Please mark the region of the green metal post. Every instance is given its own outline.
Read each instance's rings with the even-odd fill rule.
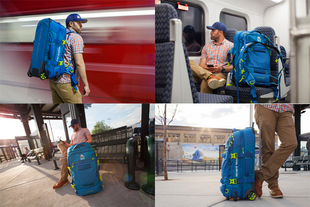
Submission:
[[[148,168],[147,175],[147,183],[143,185],[142,185],[141,189],[145,192],[152,195],[155,195],[155,148],[155,138],[151,136],[146,136],[147,142],[147,157],[146,155],[147,161],[147,170]]]
[[[125,181],[125,186],[129,189],[134,190],[138,190],[140,189],[140,185],[135,181],[135,162],[136,160],[134,152],[134,142],[133,138],[131,138],[127,140],[126,147],[126,153],[128,157],[128,178],[126,182]]]

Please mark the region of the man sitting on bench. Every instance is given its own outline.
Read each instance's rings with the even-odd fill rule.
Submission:
[[[53,189],[57,189],[63,186],[68,183],[68,178],[67,180],[68,174],[68,170],[67,165],[68,167],[67,158],[67,150],[70,146],[81,143],[85,142],[90,143],[92,142],[92,137],[89,130],[86,128],[81,128],[79,125],[78,120],[72,118],[70,128],[71,126],[74,131],[74,132],[71,136],[71,143],[69,144],[63,141],[59,144],[57,146],[58,148],[64,156],[60,158],[60,162],[62,162],[63,163],[61,171],[61,176],[59,180],[53,187]]]

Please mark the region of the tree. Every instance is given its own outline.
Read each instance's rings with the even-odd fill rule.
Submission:
[[[161,110],[160,105],[158,105],[158,112],[156,118],[163,126],[164,130],[164,156],[163,154],[164,160],[164,179],[167,180],[168,180],[167,167],[166,157],[166,153],[167,147],[166,149],[167,137],[167,128],[169,125],[173,120],[174,119],[177,112],[177,104],[175,107],[172,111],[172,116],[169,122],[169,119],[167,124],[167,104],[164,104],[164,110]]]
[[[97,121],[93,129],[92,130],[92,134],[95,134],[110,130],[112,129],[111,127],[106,124],[104,120],[100,121]]]

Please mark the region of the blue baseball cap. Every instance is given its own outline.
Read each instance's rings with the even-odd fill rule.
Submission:
[[[67,24],[72,21],[82,21],[80,22],[85,23],[89,20],[85,19],[82,19],[79,14],[76,13],[68,15],[68,17],[66,19],[66,24]]]
[[[71,125],[68,127],[72,127],[76,124],[79,123],[77,119],[72,119],[71,121]]]
[[[207,26],[208,29],[217,29],[223,31],[225,34],[227,31],[227,29],[225,24],[221,22],[216,22],[211,26]]]

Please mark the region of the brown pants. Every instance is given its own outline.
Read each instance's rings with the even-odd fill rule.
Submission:
[[[205,93],[211,93],[214,91],[208,86],[207,79],[210,75],[214,75],[225,79],[226,81],[227,77],[227,76],[221,73],[214,73],[214,74],[209,71],[205,69],[204,69],[197,64],[192,60],[190,60],[190,66],[192,71],[193,77],[200,86],[200,92]]]
[[[71,83],[56,83],[49,81],[49,85],[52,92],[52,97],[53,103],[82,103],[82,96],[79,90],[79,87],[77,91],[74,91],[71,85]]]
[[[294,123],[292,117],[292,113],[291,111],[279,113],[268,109],[260,105],[256,105],[255,114],[255,119],[260,131],[261,135],[261,141],[262,163],[261,169],[258,172],[259,179],[267,182],[269,189],[273,187],[278,186],[279,169],[294,150],[297,146],[297,142]],[[275,133],[276,131],[281,142],[280,147],[275,151]]]
[[[66,181],[68,177],[68,170],[67,166],[68,166],[67,158],[62,158],[64,159],[59,160],[63,163],[61,171],[61,179],[60,177],[59,181]],[[60,143],[60,144],[57,145],[58,148],[64,156],[65,154],[66,156],[67,152],[68,147]]]

